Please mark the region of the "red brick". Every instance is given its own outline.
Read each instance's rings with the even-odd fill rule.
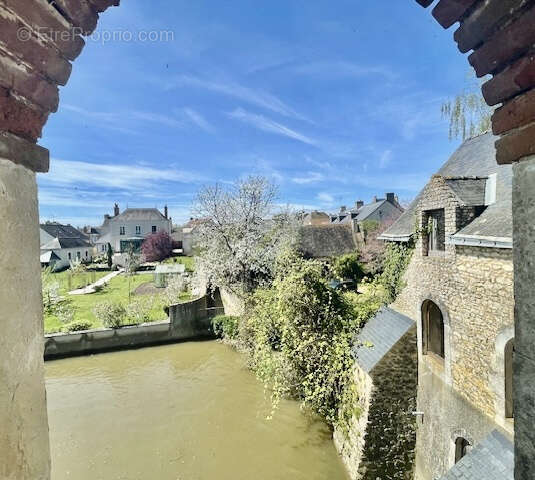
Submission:
[[[6,89],[0,87],[0,130],[10,132],[16,135],[34,142],[41,136],[42,129],[48,118],[48,114],[30,106],[15,97]]]
[[[55,112],[57,110],[59,99],[59,94],[57,85],[47,80],[36,72],[28,70],[26,67],[16,62],[10,57],[0,50],[0,85],[28,99],[43,108],[43,110]]]
[[[119,6],[120,2],[120,0],[89,0],[90,2],[94,7],[96,11],[100,13],[105,11],[107,9],[112,6]]]
[[[452,26],[455,22],[459,21],[469,8],[473,6],[478,0],[440,0],[438,4],[434,8],[432,12],[433,15],[440,25],[447,29]]]
[[[3,4],[22,19],[26,23],[54,44],[65,58],[69,60],[75,60],[81,52],[85,44],[83,38],[74,31],[72,26],[58,11],[45,1],[27,0],[3,0]]]
[[[63,15],[76,27],[82,29],[84,35],[89,35],[96,29],[98,18],[98,14],[87,0],[55,0],[55,4]]]
[[[0,157],[7,159],[15,163],[26,167],[35,172],[48,172],[49,168],[49,151],[43,147],[16,136],[7,132],[0,132]]]
[[[492,118],[493,132],[496,136],[528,124],[535,121],[535,88],[513,99],[500,108],[495,111]]]
[[[504,136],[496,142],[497,156],[497,160],[498,164],[508,164],[519,160],[524,157],[528,156],[535,155],[535,122],[523,128],[515,130],[509,134]]]
[[[70,75],[72,67],[69,62],[59,55],[58,51],[52,46],[40,40],[34,34],[22,39],[21,34],[26,35],[31,31],[10,13],[0,7],[0,45],[7,45],[10,53],[26,62],[38,71],[43,73],[47,77],[54,81],[60,85],[65,85]]]
[[[478,46],[491,35],[505,22],[510,19],[512,14],[526,4],[528,0],[488,0],[482,3],[480,7],[475,9],[462,23],[460,27],[454,34],[454,38],[458,45],[460,52],[465,53]]]
[[[525,13],[516,21],[503,30],[499,31],[488,41],[469,57],[469,61],[476,71],[477,75],[480,77],[505,67],[508,62],[512,59],[517,58],[531,47],[535,42],[535,7]]]
[[[532,89],[535,85],[535,56],[531,54],[519,60],[510,67],[500,73],[483,85],[482,89],[484,98],[489,105],[495,105],[503,102],[513,97],[526,90]]]

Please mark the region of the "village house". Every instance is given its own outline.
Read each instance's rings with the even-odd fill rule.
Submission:
[[[494,138],[490,133],[466,141],[431,179],[405,213],[381,237],[384,241],[415,245],[413,255],[404,277],[405,287],[390,309],[415,321],[417,334],[418,356],[418,372],[415,480],[480,478],[485,479],[513,479],[513,453],[514,409],[512,391],[512,369],[514,346],[513,246],[512,235],[512,170],[510,165],[497,165]]]
[[[372,202],[366,205],[362,200],[356,201],[353,208],[349,209],[345,206],[340,207],[339,212],[330,216],[330,223],[350,226],[354,233],[360,233],[364,222],[376,222],[381,225],[389,221],[393,221],[400,217],[404,211],[403,207],[399,204],[397,197],[394,193],[386,193],[386,198],[381,198],[373,197]]]
[[[40,224],[40,262],[43,267],[49,267],[55,271],[66,269],[74,262],[88,262],[92,261],[93,255],[93,248],[89,242],[89,238],[76,228],[70,225],[64,225],[53,222]]]
[[[303,219],[303,226],[312,226],[325,225],[331,223],[331,216],[324,212],[315,210],[304,214]]]
[[[166,205],[163,215],[157,208],[128,208],[121,213],[118,204],[114,204],[114,216],[105,215],[103,225],[96,230],[101,233],[95,240],[96,251],[100,254],[104,254],[110,244],[114,253],[125,253],[130,247],[135,250],[139,250],[144,239],[149,235],[162,231],[171,234],[172,228],[172,221],[168,216],[168,210]]]

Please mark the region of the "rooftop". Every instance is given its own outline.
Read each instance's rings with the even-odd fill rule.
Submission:
[[[351,229],[346,225],[327,224],[325,225],[312,225],[300,227],[297,237],[297,247],[306,258],[326,258],[338,256],[356,251],[356,247]]]

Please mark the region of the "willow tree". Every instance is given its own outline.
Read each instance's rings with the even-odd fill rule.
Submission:
[[[494,108],[487,105],[481,93],[481,86],[484,80],[478,80],[471,76],[467,79],[467,83],[461,92],[452,99],[444,103],[441,108],[442,116],[449,121],[449,136],[450,140],[461,138],[463,141],[467,139],[486,132],[491,129],[491,119]]]

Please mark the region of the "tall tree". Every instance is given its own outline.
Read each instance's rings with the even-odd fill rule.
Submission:
[[[199,255],[196,264],[197,275],[214,287],[220,287],[228,289],[239,295],[249,292],[272,279],[275,261],[282,244],[292,238],[293,215],[289,212],[275,212],[275,202],[277,195],[277,187],[264,177],[251,176],[236,183],[233,187],[225,188],[219,184],[202,188],[198,194],[194,208],[195,216],[203,220],[197,230],[197,244]]]
[[[481,86],[484,81],[476,79],[471,73],[467,78],[466,84],[462,91],[452,99],[444,103],[441,109],[443,118],[449,120],[449,136],[450,140],[461,138],[463,141],[467,139],[486,132],[491,129],[491,118],[494,108],[487,105],[481,93]]]

